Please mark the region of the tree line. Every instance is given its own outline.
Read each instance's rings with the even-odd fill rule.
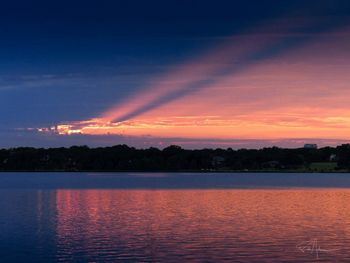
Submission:
[[[90,148],[86,146],[74,146],[67,148],[38,148],[24,147],[5,149],[0,149],[0,171],[350,171],[350,143],[335,147],[326,147],[318,149],[309,149],[303,148],[289,149],[274,147],[259,149],[244,149],[234,150],[230,148],[226,149],[206,149],[194,150],[184,149],[179,146],[174,145],[161,149],[156,148],[138,149],[124,145],[119,145],[108,147]]]

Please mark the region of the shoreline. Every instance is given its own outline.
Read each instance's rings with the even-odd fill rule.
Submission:
[[[0,170],[0,174],[3,173],[16,173],[20,172],[29,173],[45,173],[49,172],[54,173],[87,173],[91,172],[96,173],[196,173],[200,174],[213,173],[239,173],[243,174],[256,173],[282,173],[289,174],[293,173],[298,174],[304,173],[313,174],[343,174],[350,173],[350,170],[332,171],[320,171],[304,170],[300,171],[300,170],[296,171],[292,170],[285,171],[285,170],[272,171],[266,170],[248,170],[250,171],[242,170],[204,170],[206,171],[198,170],[163,170],[159,171],[159,170],[155,171],[143,170]]]

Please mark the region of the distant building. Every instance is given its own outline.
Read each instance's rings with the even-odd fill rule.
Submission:
[[[304,147],[306,149],[317,149],[318,148],[317,144],[305,144]]]
[[[330,162],[337,161],[337,155],[335,154],[331,154],[329,158],[329,160]]]
[[[270,161],[262,163],[262,167],[264,168],[268,168],[269,170],[269,168],[273,169],[280,168],[282,167],[279,161],[273,160],[274,161]]]
[[[214,156],[212,159],[212,166],[217,167],[215,166],[220,166],[225,162],[225,158],[221,156]]]

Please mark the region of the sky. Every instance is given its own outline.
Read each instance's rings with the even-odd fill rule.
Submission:
[[[77,1],[14,1],[2,4],[0,11],[0,148],[24,146],[53,147],[77,145],[101,146],[124,144],[141,148],[153,146],[161,148],[174,144],[189,148],[219,147],[246,148],[259,148],[272,146],[289,147],[301,147],[305,143],[316,143],[322,146],[350,143],[350,1],[298,1],[258,0],[236,1],[181,0],[155,1]]]

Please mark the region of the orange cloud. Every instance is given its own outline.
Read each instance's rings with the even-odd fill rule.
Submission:
[[[122,103],[113,107],[94,119],[60,124],[54,129],[60,134],[71,134],[76,133],[96,135],[101,134],[120,134],[132,136],[141,136],[148,135],[160,137],[209,138],[229,139],[234,138],[318,138],[341,139],[347,138],[350,133],[350,109],[348,105],[350,98],[350,90],[347,85],[350,81],[350,37],[346,31],[320,35],[312,41],[298,48],[288,49],[277,57],[269,57],[251,62],[238,70],[228,71],[234,63],[239,64],[245,59],[250,58],[253,53],[270,46],[281,39],[279,37],[265,38],[249,36],[231,39],[207,54],[199,57],[152,81],[144,90]],[[185,96],[178,96],[175,100],[165,100],[169,94],[175,96],[179,92]],[[199,83],[199,89],[193,88]]]

